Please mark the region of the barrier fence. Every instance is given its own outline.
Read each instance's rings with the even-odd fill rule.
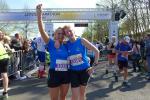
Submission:
[[[38,59],[35,55],[35,54],[31,49],[29,52],[25,52],[21,50],[20,51],[16,51],[10,54],[10,58],[8,66],[8,73],[9,77],[11,75],[15,75],[13,74],[17,73],[18,70],[22,70],[20,71],[25,74],[33,69],[38,66],[37,59]],[[111,52],[108,50],[103,50],[101,51],[100,52],[100,57],[99,62],[108,61],[107,55]],[[49,58],[49,56],[46,57]]]
[[[26,73],[31,70],[34,69],[36,61],[37,61],[35,58],[34,54],[32,50],[28,52],[25,52],[21,50],[20,51],[16,51],[10,54],[10,58],[8,66],[8,73],[9,77],[11,75],[13,75],[17,73],[17,71],[21,71],[22,73]]]

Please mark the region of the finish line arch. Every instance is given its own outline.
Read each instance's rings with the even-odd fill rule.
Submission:
[[[45,26],[47,27],[51,27],[52,29],[52,25],[48,25],[48,23],[66,23],[83,22],[90,23],[95,21],[96,20],[108,20],[110,21],[109,30],[109,37],[111,37],[114,33],[117,37],[118,35],[118,24],[117,22],[113,22],[111,21],[112,17],[112,13],[111,10],[108,10],[96,8],[53,8],[49,9],[44,9],[43,12],[43,21],[46,22]],[[12,23],[19,22],[23,23],[28,21],[33,22],[37,22],[37,18],[35,9],[20,10],[15,9],[17,10],[0,11],[0,23]],[[50,33],[53,31],[49,30],[46,32]]]
[[[100,9],[94,8],[55,8],[51,9],[44,9],[43,14],[43,21],[61,22],[70,22],[82,20],[83,21],[89,21],[89,22],[93,20],[110,20],[112,16],[112,15],[111,11],[106,11],[108,10],[101,11]],[[36,11],[32,9],[29,9],[25,11],[23,10],[17,10],[1,11],[0,14],[0,22],[9,21],[9,22],[20,21],[36,21],[37,19],[36,15]]]

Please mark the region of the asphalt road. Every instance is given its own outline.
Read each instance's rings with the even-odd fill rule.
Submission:
[[[97,70],[96,71],[96,77],[91,79],[90,80],[88,84],[87,90],[87,94],[86,96],[87,100],[150,100],[150,82],[145,79],[143,75],[139,75],[138,73],[133,73],[129,72],[129,82],[131,83],[131,87],[130,88],[122,87],[122,77],[119,77],[119,82],[114,82],[114,78],[112,77],[112,73],[110,73],[106,75],[105,72],[105,65],[101,64],[102,65],[99,65]],[[46,78],[41,79],[35,78],[37,77],[34,77],[23,80],[13,81],[12,81],[10,85],[9,95],[9,99],[7,100],[50,100],[49,98],[47,85],[46,84]],[[70,89],[67,96],[67,100],[70,100],[71,93]],[[2,92],[2,89],[1,90]]]

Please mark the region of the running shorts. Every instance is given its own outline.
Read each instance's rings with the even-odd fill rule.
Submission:
[[[9,59],[7,58],[0,60],[0,73],[6,73],[7,72],[7,68],[9,61]]]
[[[88,82],[90,76],[87,71],[87,69],[80,71],[76,71],[72,70],[70,71],[70,75],[71,79],[70,77],[71,81],[71,87],[74,88],[78,87],[82,85],[82,86],[86,86]]]
[[[40,62],[45,62],[46,53],[44,52],[38,51],[37,54],[38,54],[38,58]]]
[[[120,61],[119,59],[118,63],[119,69],[122,70],[124,69],[122,68],[128,68],[128,61]]]
[[[70,82],[70,78],[69,71],[57,71],[50,69],[49,71],[47,85],[48,83],[48,87],[52,88],[57,87],[63,84],[69,84]]]

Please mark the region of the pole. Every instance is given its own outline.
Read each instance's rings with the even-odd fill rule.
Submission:
[[[114,5],[113,1],[112,3],[112,18],[110,22],[109,23],[109,41],[111,41],[112,34],[113,35],[115,35],[117,39],[117,43],[118,42],[118,38],[119,30],[118,25],[119,21],[115,21],[115,16],[117,5],[117,4]]]
[[[149,11],[150,9],[150,0],[148,1]]]
[[[27,28],[28,26],[26,21],[25,30],[26,39],[28,39],[28,32]]]
[[[93,28],[91,23],[91,34],[92,44],[93,42]]]

